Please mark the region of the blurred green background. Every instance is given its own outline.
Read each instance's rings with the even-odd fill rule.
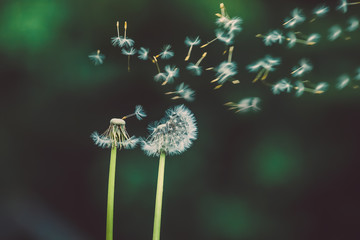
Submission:
[[[296,7],[303,9],[309,20],[313,8],[324,1],[265,1],[243,0],[224,1],[229,15],[243,18],[243,31],[236,37],[234,58],[239,67],[239,85],[227,84],[215,92],[210,81],[215,78],[212,72],[206,72],[200,77],[193,77],[185,69],[184,57],[188,51],[183,42],[186,36],[200,36],[203,42],[213,38],[216,18],[214,14],[219,11],[219,1],[211,0],[136,1],[4,0],[0,2],[1,142],[1,165],[0,240],[105,239],[105,229],[108,168],[110,151],[97,148],[89,137],[93,131],[103,132],[107,127],[110,119],[131,113],[137,104],[143,105],[149,117],[140,122],[135,119],[127,120],[128,133],[138,136],[147,136],[147,124],[161,118],[167,108],[184,102],[180,100],[173,101],[162,93],[173,89],[174,85],[162,86],[152,80],[157,69],[150,63],[131,58],[132,71],[127,73],[127,60],[118,48],[111,46],[110,38],[116,35],[115,22],[128,20],[128,36],[136,41],[135,47],[148,47],[154,55],[165,44],[172,44],[176,57],[160,64],[174,64],[180,68],[180,76],[176,83],[185,82],[196,90],[196,101],[184,104],[193,111],[198,123],[199,136],[191,148],[180,156],[167,157],[161,239],[255,240],[266,239],[359,239],[359,181],[360,91],[349,88],[339,91],[334,88],[337,77],[345,73],[353,75],[359,64],[359,49],[360,31],[344,34],[351,36],[351,40],[341,39],[331,42],[326,39],[328,28],[336,24],[345,27],[350,16],[360,16],[360,6],[351,6],[346,14],[334,11],[338,1],[325,1],[332,9],[327,16],[314,22],[300,25],[298,30],[306,33],[319,32],[322,36],[320,43],[312,47],[297,45],[291,49],[278,45],[267,47],[254,35],[282,28],[283,19]],[[151,239],[158,159],[145,156],[138,147],[132,151],[118,152],[115,203],[115,239]],[[265,85],[250,83],[254,76],[244,67],[267,54],[282,58],[282,65],[268,77],[273,82],[289,75],[290,69],[302,58],[309,58],[314,65],[314,70],[306,76],[313,82],[328,81],[331,89],[324,95],[305,94],[300,99],[291,94],[273,95]],[[236,102],[245,97],[260,97],[262,111],[257,113],[233,114],[222,105],[229,101]],[[224,45],[217,43],[208,47],[208,55],[203,66],[215,66],[227,57],[222,55]],[[94,66],[86,56],[98,49],[107,56],[103,65]],[[200,57],[203,52],[195,48],[191,61]]]

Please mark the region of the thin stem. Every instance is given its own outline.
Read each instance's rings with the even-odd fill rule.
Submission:
[[[160,239],[161,219],[162,203],[163,191],[164,178],[165,160],[165,153],[161,152],[160,156],[158,172],[158,177],[157,186],[156,197],[155,208],[154,221],[153,236],[153,240],[158,240]]]
[[[203,48],[207,46],[218,39],[217,37],[213,39],[200,47],[201,48]]]
[[[158,71],[159,74],[161,72],[158,64],[157,58],[154,56],[153,55],[154,62]]]
[[[125,21],[124,26],[124,39],[126,39],[127,23],[127,21]]]
[[[353,2],[351,3],[346,4],[348,5],[355,5],[360,4],[360,2]]]
[[[118,37],[120,37],[119,32],[119,22],[118,20],[116,25],[117,27],[117,33]]]
[[[206,56],[207,54],[207,52],[204,52],[201,58],[196,62],[195,66],[199,66],[199,65]]]
[[[128,72],[130,72],[130,55],[128,55]]]
[[[188,61],[190,57],[192,51],[193,45],[190,45],[187,56],[185,57],[185,61]]]
[[[234,47],[235,46],[231,46],[229,49],[228,59],[228,63],[230,63],[232,60],[232,55]]]
[[[113,240],[113,225],[114,205],[114,199],[115,179],[116,160],[116,156],[117,150],[116,146],[113,146],[111,150],[110,163],[109,172],[108,193],[107,213],[106,232],[106,240]]]
[[[292,18],[290,19],[284,23],[282,24],[285,25],[286,25],[293,21],[295,18]]]

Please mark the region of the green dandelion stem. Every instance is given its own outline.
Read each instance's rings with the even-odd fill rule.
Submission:
[[[158,174],[157,188],[156,195],[155,209],[154,220],[153,236],[153,240],[159,240],[160,238],[161,219],[162,205],[163,189],[164,179],[165,159],[165,153],[161,152],[160,156]]]
[[[116,146],[113,146],[111,150],[110,163],[109,172],[108,193],[107,215],[106,230],[106,240],[113,240],[113,225],[114,205],[114,199],[115,179],[116,160],[116,156],[117,150]]]

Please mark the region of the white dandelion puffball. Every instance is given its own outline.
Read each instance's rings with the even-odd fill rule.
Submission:
[[[186,150],[191,146],[193,141],[197,139],[197,130],[196,121],[191,111],[183,105],[180,105],[166,111],[166,116],[161,120],[149,126],[150,134],[148,138],[142,140],[142,148],[148,156],[159,156],[161,152],[165,152],[168,155],[173,155],[182,153]]]

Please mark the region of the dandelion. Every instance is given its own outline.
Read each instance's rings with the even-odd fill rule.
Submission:
[[[190,88],[189,87],[189,86],[183,83],[181,83],[176,87],[176,91],[164,93],[167,95],[171,95],[173,94],[177,95],[173,97],[170,99],[174,100],[182,98],[183,99],[187,101],[194,101],[195,91]]]
[[[189,48],[187,56],[185,57],[185,61],[188,61],[190,57],[192,50],[193,46],[199,45],[201,41],[199,37],[198,36],[194,39],[192,39],[188,37],[186,37],[185,42],[186,45],[190,47]]]
[[[150,136],[146,139],[142,140],[142,148],[147,155],[152,156],[160,156],[159,163],[157,186],[156,194],[154,220],[153,235],[153,240],[160,240],[161,219],[161,215],[163,192],[165,161],[166,155],[171,155],[180,154],[189,148],[197,137],[197,130],[196,121],[191,111],[183,105],[180,105],[166,111],[166,116],[161,120],[149,126]]]
[[[346,13],[348,10],[348,6],[355,5],[356,5],[360,4],[360,2],[354,2],[348,3],[347,0],[340,0],[340,2],[336,9],[343,12],[344,13]]]
[[[140,47],[139,51],[138,49],[138,54],[139,54],[138,58],[142,60],[146,60],[149,59],[149,49],[142,47]]]
[[[357,18],[353,17],[352,17],[348,20],[348,24],[349,24],[347,28],[347,31],[351,32],[357,30],[359,27],[359,20]]]
[[[290,92],[292,87],[293,87],[290,83],[288,79],[283,79],[281,80],[277,83],[273,85],[272,90],[273,94],[277,95],[281,93],[281,92],[285,92],[285,91],[289,93]]]
[[[136,49],[132,48],[128,49],[123,48],[121,51],[122,53],[123,54],[128,56],[128,72],[130,72],[130,56],[134,55],[136,53]]]
[[[290,18],[285,19],[285,23],[284,21],[283,26],[286,28],[291,28],[300,23],[301,23],[305,21],[305,16],[303,15],[301,10],[297,8],[295,8],[291,13],[291,18],[289,19]]]
[[[174,52],[171,50],[171,46],[169,43],[168,45],[164,45],[162,49],[162,52],[156,56],[154,57],[156,58],[161,57],[161,59],[169,59],[173,57],[174,56]]]
[[[261,79],[263,82],[267,77],[269,73],[275,70],[274,66],[276,66],[280,64],[281,60],[280,58],[274,58],[269,55],[268,55],[261,59],[259,60],[254,63],[247,66],[247,69],[251,72],[258,72],[258,73],[253,81],[253,82],[257,82],[261,77]]]
[[[242,112],[247,112],[251,110],[255,111],[259,111],[261,109],[257,106],[260,102],[260,98],[256,97],[249,97],[251,98],[246,98],[241,100],[237,103],[230,102],[226,103],[225,102],[225,106],[229,106],[229,110],[236,110],[235,113]]]
[[[318,83],[314,90],[312,91],[317,94],[321,94],[328,90],[329,84],[325,82],[322,82]]]
[[[341,90],[347,86],[350,82],[350,78],[349,76],[344,74],[345,75],[341,75],[338,79],[336,87],[337,89]]]
[[[329,30],[329,32],[328,39],[331,41],[333,41],[337,39],[341,35],[342,31],[341,27],[337,25],[332,26]]]
[[[127,23],[125,20],[124,25],[124,37],[120,36],[119,29],[119,22],[118,20],[116,25],[117,29],[117,36],[111,38],[112,42],[112,45],[115,46],[124,47],[122,46],[132,47],[134,44],[134,40],[127,38],[126,34],[127,28]]]
[[[204,52],[202,56],[195,64],[193,63],[189,63],[187,67],[186,66],[187,70],[188,70],[192,72],[195,76],[200,76],[202,72],[202,68],[203,67],[199,66],[203,59],[206,57],[207,53],[208,52]]]
[[[105,59],[105,55],[101,54],[99,49],[98,51],[97,49],[97,52],[92,54],[88,55],[89,58],[94,64],[95,65],[103,64],[103,60]]]
[[[224,24],[224,28],[227,29],[229,34],[234,34],[240,32],[242,29],[241,24],[243,20],[239,17],[235,17],[231,19],[230,19]]]
[[[296,66],[294,67],[292,72],[291,73],[294,77],[298,77],[303,75],[305,73],[311,71],[313,67],[312,66],[310,62],[306,59],[301,59],[299,63],[300,66]]]
[[[92,133],[91,137],[96,145],[103,148],[111,148],[110,165],[109,170],[108,193],[107,210],[106,233],[106,240],[113,240],[113,225],[114,203],[115,177],[116,161],[116,157],[117,149],[121,150],[122,148],[127,149],[131,149],[135,147],[139,140],[135,136],[130,137],[125,127],[126,123],[124,119],[132,116],[136,116],[140,119],[146,115],[141,106],[136,106],[134,113],[126,116],[122,118],[114,118],[110,120],[110,125],[106,131],[100,135],[96,132]]]
[[[303,82],[301,81],[296,81],[294,85],[294,88],[296,92],[295,94],[297,98],[298,97],[302,96],[305,90],[305,87]]]

